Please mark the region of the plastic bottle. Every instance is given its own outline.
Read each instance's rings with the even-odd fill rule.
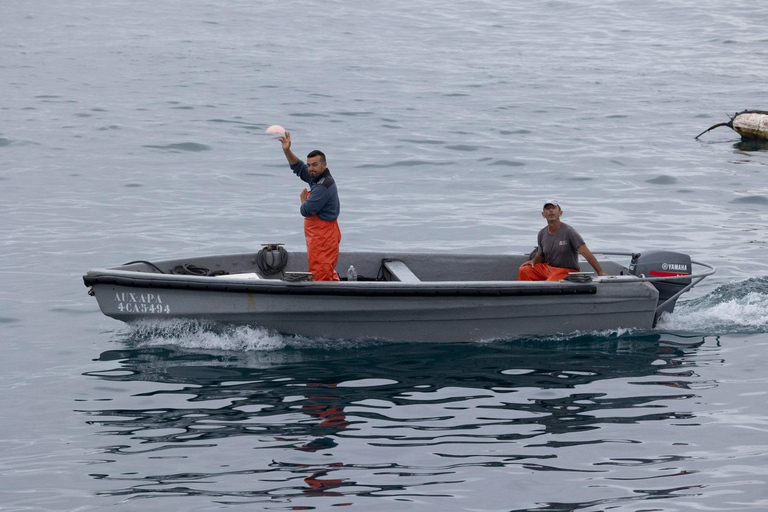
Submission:
[[[348,270],[347,273],[347,280],[350,281],[357,281],[357,272],[355,268],[351,265]]]

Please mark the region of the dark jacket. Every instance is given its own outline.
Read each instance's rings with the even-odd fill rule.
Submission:
[[[310,185],[310,194],[305,203],[301,205],[300,211],[303,217],[310,217],[316,215],[321,219],[327,221],[332,221],[338,218],[340,211],[340,204],[336,184],[328,168],[318,177],[316,181],[311,178],[306,163],[300,160],[295,164],[290,166],[295,174]]]

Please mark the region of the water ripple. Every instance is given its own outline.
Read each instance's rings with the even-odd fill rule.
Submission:
[[[186,142],[184,143],[175,143],[164,145],[144,145],[143,147],[158,149],[175,152],[183,151],[184,152],[193,152],[208,151],[212,149],[209,145],[199,143],[191,142]]]
[[[658,376],[665,366],[674,365],[685,353],[667,349],[661,352],[644,337],[605,344],[606,351],[593,352],[596,346],[587,342],[584,349],[558,353],[512,344],[453,347],[373,344],[351,351],[309,348],[250,353],[210,350],[200,351],[162,346],[146,346],[147,332],[128,344],[139,346],[103,352],[99,360],[120,362],[116,367],[86,374],[115,386],[139,381],[151,385],[132,406],[107,408],[95,402],[80,412],[118,442],[104,447],[104,452],[136,460],[184,458],[189,469],[183,473],[150,473],[143,469],[130,478],[104,467],[92,477],[122,485],[102,492],[111,496],[176,495],[259,496],[272,500],[279,496],[303,496],[314,493],[335,493],[350,499],[376,495],[386,489],[393,496],[450,496],[452,486],[468,482],[473,468],[508,468],[513,471],[562,472],[572,475],[604,473],[607,480],[644,480],[696,473],[690,467],[692,458],[681,454],[661,454],[655,457],[616,456],[617,446],[643,444],[643,440],[617,439],[612,434],[622,425],[686,422],[696,416],[672,408],[675,401],[686,402],[696,397],[680,388],[657,393],[617,392],[612,381]],[[246,463],[249,468],[215,470],[200,457],[212,448],[229,452],[236,448],[259,451],[269,464]],[[653,468],[664,465],[664,474],[613,475],[611,467]],[[366,446],[372,459],[353,457],[351,461],[339,461],[342,446]],[[601,445],[614,455],[601,460],[586,456]],[[261,474],[258,493],[242,477]],[[408,451],[419,446],[420,463],[407,463]],[[329,454],[331,461],[307,461],[306,454]],[[381,356],[394,350],[400,354],[396,361]],[[228,465],[241,465],[246,459],[230,458]]]
[[[739,197],[734,199],[729,202],[735,204],[758,205],[768,205],[768,196],[758,195],[754,195],[750,196]]]

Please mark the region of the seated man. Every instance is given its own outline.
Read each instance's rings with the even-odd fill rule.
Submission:
[[[563,213],[557,201],[549,200],[544,204],[542,215],[547,221],[547,226],[538,233],[538,247],[534,257],[520,266],[518,274],[518,280],[525,281],[560,281],[570,273],[579,271],[578,254],[581,254],[600,276],[607,275],[602,268],[577,231],[567,224],[561,222],[560,218]]]

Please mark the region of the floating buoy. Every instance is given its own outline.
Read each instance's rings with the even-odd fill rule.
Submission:
[[[278,125],[272,125],[266,129],[266,134],[278,134],[282,135],[285,134],[285,130],[282,126]]]
[[[715,128],[722,126],[726,126],[731,128],[746,139],[768,140],[768,111],[752,110],[746,110],[737,113],[726,123],[715,124],[694,138],[698,139],[702,135]]]

